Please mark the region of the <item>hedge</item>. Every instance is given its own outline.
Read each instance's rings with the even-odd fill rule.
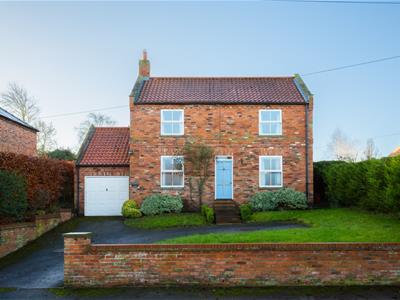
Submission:
[[[400,156],[396,157],[379,159],[373,159],[355,163],[347,162],[334,163],[320,162],[314,163],[314,168],[317,179],[314,183],[314,189],[317,196],[323,195],[331,207],[358,207],[369,210],[380,212],[400,212]]]
[[[46,210],[62,201],[72,203],[73,199],[73,163],[69,162],[39,157],[33,157],[17,154],[0,152],[0,170],[12,172],[24,178],[26,183],[28,206],[29,209],[34,211],[39,210]]]

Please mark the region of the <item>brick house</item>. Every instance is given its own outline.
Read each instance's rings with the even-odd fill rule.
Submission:
[[[0,152],[9,152],[31,156],[37,156],[37,134],[38,130],[27,123],[1,108],[0,109]]]
[[[306,193],[310,203],[313,201],[313,150],[312,125],[313,97],[299,76],[275,77],[150,77],[150,61],[145,51],[139,63],[139,75],[129,98],[130,116],[129,150],[125,149],[128,160],[124,166],[124,173],[129,167],[129,196],[140,204],[145,197],[154,193],[164,193],[182,196],[187,209],[198,207],[198,196],[194,194],[194,201],[190,201],[189,177],[185,170],[181,155],[185,142],[196,142],[206,144],[213,148],[215,155],[209,177],[204,189],[203,202],[212,205],[216,199],[244,203],[256,192],[287,187]],[[101,169],[100,173],[114,176],[120,169],[114,171]],[[108,168],[100,159],[97,167]],[[94,150],[93,156],[100,155],[99,150]],[[81,172],[81,183],[84,179]],[[109,189],[103,185],[103,190]],[[85,157],[80,163],[85,162]]]

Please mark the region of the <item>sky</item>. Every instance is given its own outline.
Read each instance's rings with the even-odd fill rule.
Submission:
[[[119,126],[129,126],[128,97],[138,73],[138,60],[143,49],[147,49],[151,65],[151,76],[266,76],[302,74],[400,54],[400,5],[304,3],[260,1],[234,2],[98,2],[0,2],[0,92],[5,91],[9,82],[16,82],[25,87],[38,102],[43,120],[53,123],[57,130],[58,146],[77,149],[78,143],[76,128],[86,117],[87,113],[53,117],[57,115],[120,106],[126,107],[101,111],[116,120]],[[400,98],[397,91],[400,86],[400,58],[379,63],[302,77],[314,96],[314,160],[330,159],[327,146],[334,131],[338,128],[364,149],[367,138],[373,138],[381,155],[386,155],[400,144]]]

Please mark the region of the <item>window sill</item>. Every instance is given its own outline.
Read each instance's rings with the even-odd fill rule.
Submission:
[[[184,186],[180,187],[171,187],[161,186],[161,189],[164,190],[184,190]]]

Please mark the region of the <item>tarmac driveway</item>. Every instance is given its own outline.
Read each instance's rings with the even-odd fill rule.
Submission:
[[[123,218],[114,218],[82,217],[70,221],[60,226],[28,245],[16,252],[0,260],[0,288],[10,287],[19,288],[44,288],[61,287],[63,284],[63,242],[62,233],[74,231],[87,232],[93,232],[92,239],[94,243],[116,244],[121,243],[153,243],[163,239],[199,233],[224,232],[259,230],[263,230],[268,229],[273,230],[300,227],[300,224],[280,223],[259,225],[251,224],[227,225],[218,225],[195,227],[167,229],[163,230],[146,230],[133,228],[123,225]]]

